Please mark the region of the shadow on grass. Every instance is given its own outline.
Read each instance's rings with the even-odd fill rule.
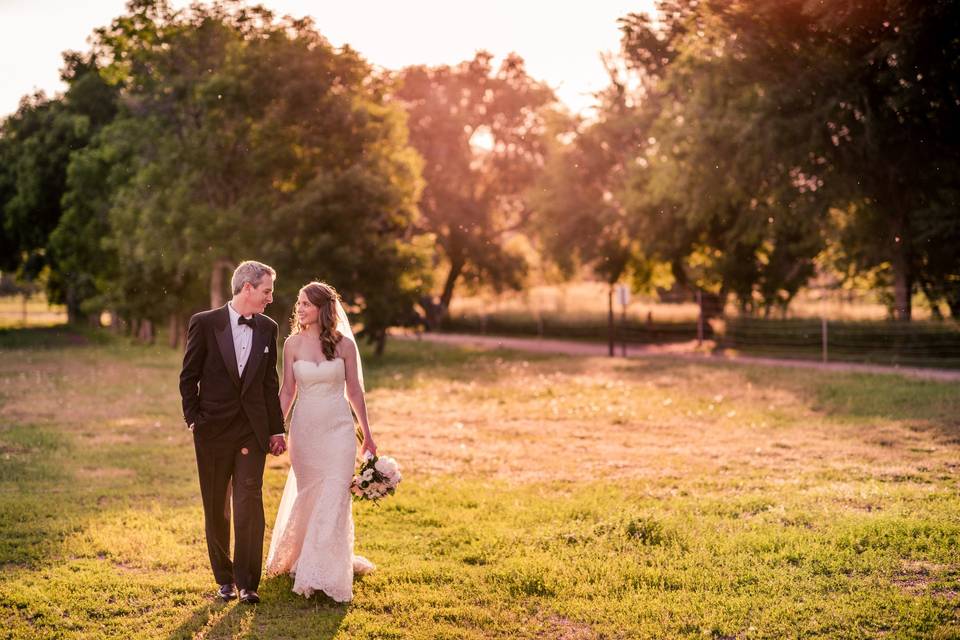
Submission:
[[[305,634],[309,637],[321,640],[333,638],[338,632],[342,622],[349,610],[350,604],[338,603],[321,593],[307,599],[292,592],[292,581],[287,575],[262,580],[259,592],[263,602],[252,606],[235,602],[228,604],[217,602],[199,608],[169,636],[169,640],[186,640],[194,638],[201,634],[206,639],[255,637],[291,637]]]
[[[215,602],[194,611],[192,615],[170,634],[170,640],[186,640],[195,638],[200,630],[217,621],[225,617],[226,611],[230,604],[222,602]]]

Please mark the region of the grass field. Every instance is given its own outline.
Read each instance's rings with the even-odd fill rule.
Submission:
[[[68,320],[65,307],[61,305],[50,305],[42,294],[38,294],[26,299],[21,296],[0,296],[0,329],[11,328],[36,327],[44,327],[62,324]]]
[[[502,352],[475,352],[412,342],[391,342],[382,361],[367,358],[368,404],[381,453],[397,456],[405,473],[400,492],[379,506],[356,504],[357,550],[379,564],[377,573],[357,580],[351,605],[293,595],[289,578],[267,579],[260,588],[265,602],[253,608],[215,603],[203,539],[202,518],[192,446],[179,418],[179,352],[131,345],[106,336],[39,329],[0,332],[0,638],[565,638],[960,638],[960,388],[956,385],[874,376],[686,362],[538,357]],[[264,480],[268,530],[280,498],[287,461],[271,458]]]

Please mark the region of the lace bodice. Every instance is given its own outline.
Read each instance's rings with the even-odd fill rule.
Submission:
[[[294,362],[293,368],[300,398],[305,397],[325,396],[331,394],[342,396],[344,391],[345,378],[344,361],[338,357],[334,359],[315,362],[308,360],[298,360]]]

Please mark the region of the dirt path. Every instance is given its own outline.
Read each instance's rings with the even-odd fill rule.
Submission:
[[[709,360],[758,365],[826,370],[828,371],[893,374],[923,379],[943,381],[960,381],[960,371],[940,369],[837,362],[827,363],[805,360],[795,360],[750,356],[713,355],[697,351],[695,342],[662,345],[630,345],[627,349],[627,357],[665,357],[703,361]],[[392,337],[409,340],[425,340],[438,343],[493,349],[500,348],[532,352],[561,354],[577,356],[607,356],[608,346],[603,343],[592,343],[566,340],[441,333],[397,334]],[[618,344],[616,351],[617,357],[621,357],[621,348]]]

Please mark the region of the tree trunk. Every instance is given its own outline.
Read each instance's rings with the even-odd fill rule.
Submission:
[[[909,222],[905,213],[895,216],[893,228],[892,264],[894,280],[894,319],[903,322],[910,322],[912,314],[912,301],[913,277],[910,250]]]
[[[427,329],[431,331],[438,329],[440,325],[446,316],[456,283],[463,270],[465,263],[463,260],[457,259],[452,261],[450,270],[446,279],[442,293],[438,302],[432,297],[423,297],[420,301],[420,305],[424,308],[425,314],[425,321]]]
[[[723,317],[725,304],[727,295],[724,290],[719,294],[704,292],[702,294],[703,313],[706,320]]]
[[[610,282],[608,289],[608,350],[610,358],[614,356],[615,342],[615,330],[613,305],[614,289],[614,284]]]
[[[68,286],[65,295],[65,304],[68,317],[68,324],[75,325],[81,321],[82,317],[81,311],[74,291],[72,287]]]
[[[112,332],[117,335],[127,334],[129,327],[127,321],[114,310],[109,310],[111,322],[110,321],[110,327]]]
[[[423,323],[425,331],[433,331],[438,327],[442,317],[439,303],[435,297],[426,294],[419,299],[419,303],[424,312],[423,317]]]
[[[181,343],[181,336],[182,334],[181,327],[183,323],[180,315],[176,313],[172,313],[169,317],[169,332],[168,341],[170,348],[175,349],[179,347]]]
[[[210,304],[211,308],[218,308],[222,306],[226,303],[225,293],[224,272],[229,269],[234,269],[233,264],[229,260],[223,259],[218,259],[212,266],[210,281]]]
[[[376,333],[375,340],[375,349],[374,353],[377,358],[381,357],[384,352],[387,339],[387,334],[386,330],[380,330]]]
[[[440,304],[445,314],[449,307],[457,280],[461,274],[465,265],[465,261],[461,259],[456,259],[451,262],[451,267],[446,280],[443,291],[440,298]]]
[[[140,341],[146,344],[153,344],[155,340],[155,333],[152,321],[145,319],[140,321],[139,325],[138,338]]]
[[[911,286],[909,270],[902,264],[898,265],[896,260],[893,264],[894,268],[894,317],[896,321],[910,322],[912,314],[911,295]]]

